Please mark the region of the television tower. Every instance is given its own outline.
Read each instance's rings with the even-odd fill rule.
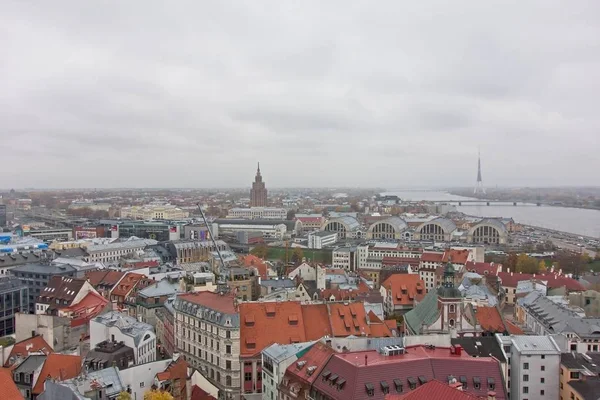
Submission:
[[[485,188],[484,188],[482,180],[481,167],[481,162],[480,153],[478,150],[478,168],[476,185],[474,189],[474,194],[486,194]]]

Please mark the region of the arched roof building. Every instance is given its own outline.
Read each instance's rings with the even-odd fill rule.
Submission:
[[[448,242],[452,240],[452,236],[457,228],[455,224],[452,220],[445,218],[439,217],[429,221],[425,222],[418,226],[415,231],[414,238],[416,240],[423,240],[444,241]]]
[[[338,239],[354,238],[360,230],[360,223],[355,218],[348,216],[341,216],[343,217],[334,218],[327,220],[323,225],[321,229],[323,231],[338,232]]]
[[[506,244],[508,237],[508,231],[505,225],[500,220],[489,218],[482,220],[471,228],[468,232],[467,236],[467,240],[469,243],[484,244]]]
[[[371,224],[367,232],[367,239],[383,239],[398,240],[402,239],[402,233],[408,228],[408,224],[402,219],[397,216],[392,217],[377,221]]]

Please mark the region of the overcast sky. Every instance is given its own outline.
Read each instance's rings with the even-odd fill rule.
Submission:
[[[0,5],[0,133],[2,141],[0,187],[249,187],[259,160],[267,187],[314,186],[410,187],[473,185],[476,179],[477,151],[481,148],[483,177],[485,185],[600,185],[600,1],[539,0],[465,1],[306,1],[260,0],[238,1],[59,1],[3,0]]]

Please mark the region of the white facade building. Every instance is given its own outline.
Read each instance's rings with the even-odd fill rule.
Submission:
[[[119,260],[121,257],[132,254],[141,254],[147,246],[154,245],[158,243],[156,240],[148,239],[136,239],[134,240],[130,240],[105,244],[92,245],[88,245],[86,249],[87,254],[84,258],[85,261],[90,263],[101,262],[105,263]]]
[[[560,358],[561,352],[559,347],[553,338],[549,336],[513,336],[499,338],[509,361],[509,369],[508,374],[509,378],[510,400],[554,399],[559,399],[559,386]]]
[[[278,387],[282,380],[287,368],[295,362],[315,343],[313,342],[307,342],[303,343],[291,344],[286,345],[274,344],[266,348],[262,351],[263,393],[263,399],[272,400],[278,398]]]
[[[233,208],[229,210],[227,218],[257,219],[264,219],[285,220],[287,217],[287,213],[286,209],[282,208],[264,207],[252,207],[248,208]]]
[[[335,244],[338,240],[338,232],[318,231],[309,233],[308,238],[308,249],[322,249],[327,246]]]
[[[127,346],[134,350],[135,364],[141,364],[156,361],[156,337],[154,329],[151,325],[138,321],[134,318],[122,313],[112,311],[108,313],[100,315],[90,321],[90,348],[95,348],[97,344],[103,341],[122,342]]]
[[[158,220],[174,220],[188,218],[189,213],[173,205],[167,204],[161,205],[153,204],[142,206],[123,207],[120,212],[121,218],[125,219]]]
[[[420,259],[422,251],[419,249],[403,248],[398,243],[382,242],[378,242],[374,244],[357,246],[357,268],[360,269],[372,270],[381,269],[382,264],[381,263],[384,257],[405,258],[409,258]]]
[[[238,399],[241,385],[240,351],[240,323],[234,297],[229,294],[213,293],[207,291],[178,295],[174,303],[175,317],[175,348],[184,355],[191,366],[201,371],[204,376],[214,385],[218,387],[223,399]]]

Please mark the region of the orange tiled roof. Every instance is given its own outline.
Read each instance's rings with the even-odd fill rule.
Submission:
[[[31,338],[29,338],[15,344],[12,349],[10,354],[4,366],[8,367],[11,365],[10,358],[13,357],[17,358],[18,357],[26,358],[29,353],[42,351],[46,354],[53,352],[52,348],[44,339],[40,334]]]
[[[367,317],[363,303],[328,303],[331,327],[333,336],[338,337],[345,337],[351,335],[361,336],[363,333],[367,336],[387,337],[393,336],[385,324],[381,324],[382,328],[378,328],[376,333],[371,332],[371,326],[367,322]]]
[[[38,378],[32,391],[33,395],[38,395],[44,391],[44,383],[47,377],[59,380],[65,380],[73,378],[77,376],[81,373],[82,361],[82,357],[73,355],[68,355],[56,353],[52,353],[47,356]]]
[[[511,335],[524,335],[524,331],[520,328],[511,322],[507,320],[505,320],[505,324],[508,331]]]
[[[442,262],[444,257],[444,253],[439,253],[425,252],[421,254],[421,256],[420,260],[424,262],[436,262],[440,263]]]
[[[0,368],[0,399],[5,400],[23,400],[24,398],[21,394],[18,388],[13,380],[12,373],[9,369]]]
[[[455,264],[466,264],[467,261],[469,256],[469,251],[467,250],[458,250],[450,249],[452,250],[447,250],[444,254],[443,258],[443,262],[447,262],[451,259],[452,263]]]
[[[174,389],[177,387],[181,388],[179,393],[172,393],[176,399],[186,399],[186,387],[187,373],[189,365],[186,360],[181,356],[177,361],[171,362],[165,371],[157,374],[157,377],[160,381],[171,380],[171,388]],[[178,386],[173,383],[178,380],[181,383]]]
[[[309,304],[302,307],[303,320],[307,322],[305,325],[305,333],[307,338],[312,338],[316,339],[327,335],[331,336],[332,335],[328,312],[326,304]]]
[[[460,390],[438,380],[433,380],[405,394],[389,394],[385,396],[385,400],[428,400],[433,399],[456,400],[479,400],[479,397],[463,390]]]
[[[287,368],[285,375],[289,377],[292,376],[300,380],[311,384],[319,375],[321,371],[326,365],[329,359],[335,352],[331,347],[317,341],[298,361],[306,361],[305,364],[294,363]],[[314,369],[313,373],[308,373],[309,369]],[[298,368],[299,364],[303,367]]]
[[[391,290],[392,300],[395,305],[413,305],[415,301],[420,301],[426,296],[425,285],[422,279],[416,274],[407,274],[401,273],[399,274],[394,274],[388,277],[384,282],[382,286],[389,291]]]
[[[473,309],[476,310],[475,316],[478,322],[481,327],[484,331],[498,333],[505,332],[506,330],[503,319],[499,311],[496,307],[486,306],[481,306]]]
[[[146,276],[142,274],[133,273],[129,273],[124,276],[112,290],[111,295],[122,296],[127,296],[131,291],[133,289],[137,286],[139,282],[146,278]]]

